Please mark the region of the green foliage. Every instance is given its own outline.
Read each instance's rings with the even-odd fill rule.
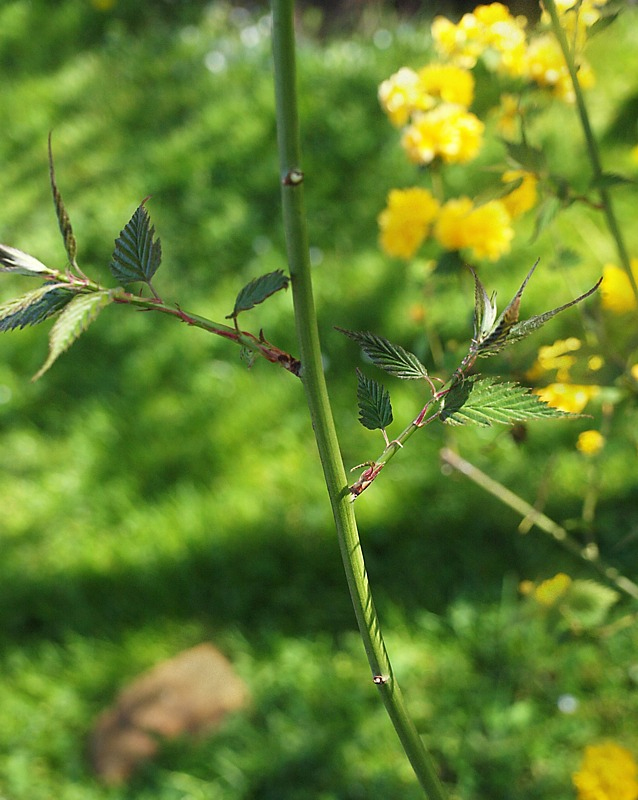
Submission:
[[[114,277],[124,286],[136,282],[142,282],[150,285],[153,277],[161,263],[161,243],[159,238],[154,239],[155,231],[143,201],[115,241],[115,246],[109,267]]]
[[[255,306],[265,301],[269,297],[280,290],[288,288],[289,278],[284,274],[282,270],[276,270],[253,280],[242,289],[237,296],[232,314],[226,316],[227,319],[236,318],[240,312],[250,310]]]
[[[95,321],[101,310],[114,301],[114,293],[110,291],[98,291],[90,294],[77,294],[68,302],[51,330],[49,338],[49,353],[45,362],[35,375],[34,380],[40,378],[52,365],[62,353],[66,351],[81,334],[85,332],[91,323]]]
[[[59,228],[63,239],[66,252],[71,265],[76,265],[77,243],[72,228],[69,216],[64,205],[62,198],[56,183],[52,147],[52,140],[51,133],[49,133],[48,142],[48,150],[50,181]]]
[[[54,273],[48,268],[35,258],[15,248],[5,245],[0,245],[0,272],[8,272],[22,275],[43,277]]]
[[[449,424],[457,425],[472,423],[482,426],[489,426],[493,423],[510,424],[538,419],[544,419],[571,416],[546,404],[536,395],[532,394],[530,389],[511,382],[499,382],[491,378],[480,379],[476,376],[470,376],[455,382],[449,391],[445,394],[441,403],[440,419]]]
[[[0,331],[7,331],[31,325],[36,325],[54,315],[66,306],[74,298],[74,292],[60,286],[45,284],[45,285],[12,300],[3,303],[0,307]]]
[[[357,395],[359,410],[359,418],[362,425],[370,430],[385,429],[393,420],[392,408],[389,393],[385,387],[372,379],[366,377],[361,371],[357,369]]]
[[[416,356],[399,345],[395,345],[385,338],[369,332],[359,331],[352,331],[337,327],[340,332],[357,342],[367,357],[378,367],[394,377],[406,380],[415,380],[427,378],[428,374],[426,369]]]

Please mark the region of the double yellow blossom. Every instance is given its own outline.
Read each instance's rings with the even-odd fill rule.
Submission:
[[[580,770],[572,776],[572,781],[578,792],[578,800],[638,800],[638,766],[629,750],[612,742],[604,742],[586,747],[582,764]]]
[[[380,231],[380,242],[383,250],[390,256],[408,259],[412,257],[427,236],[432,222],[435,218],[439,209],[439,204],[429,191],[418,187],[400,190],[396,189],[389,192],[386,208],[380,213],[378,220]]]
[[[431,27],[431,31],[436,49],[440,56],[450,59],[454,63],[467,68],[472,68],[480,57],[488,50],[495,54],[497,67],[513,75],[520,75],[520,69],[525,51],[525,18],[512,16],[506,6],[500,3],[477,6],[472,13],[465,13],[457,25],[442,17],[435,18]]]
[[[444,248],[451,250],[471,248],[474,258],[485,258],[493,261],[509,251],[514,234],[511,224],[511,219],[504,204],[497,199],[475,207],[471,199],[466,196],[448,201],[442,206],[434,227],[434,236]]]
[[[570,413],[581,413],[591,399],[595,398],[600,393],[600,387],[595,385],[583,385],[563,383],[554,383],[542,388],[537,389],[533,392],[538,395],[542,401],[555,408]]]
[[[447,163],[464,163],[473,159],[481,147],[484,124],[474,115],[457,104],[443,103],[430,111],[414,115],[412,123],[405,129],[401,142],[410,161],[417,164],[430,164],[437,156]]]

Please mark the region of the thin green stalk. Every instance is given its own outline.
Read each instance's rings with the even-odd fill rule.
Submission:
[[[273,0],[273,49],[278,140],[281,174],[283,216],[297,332],[302,366],[301,375],[335,522],[344,568],[358,625],[375,683],[378,687],[387,711],[418,779],[427,796],[433,800],[443,800],[446,796],[436,773],[434,765],[405,706],[386,651],[366,572],[360,541],[324,377],[311,277],[303,190],[297,105],[294,23],[294,0]]]
[[[574,91],[579,116],[593,173],[594,181],[597,185],[602,209],[611,235],[615,242],[620,262],[628,277],[634,294],[638,300],[638,284],[631,268],[630,258],[614,209],[610,193],[605,185],[603,168],[597,141],[593,133],[587,108],[578,77],[578,70],[575,60],[573,51],[570,47],[556,7],[555,0],[543,0],[543,4],[550,17],[553,32],[559,44],[567,66]]]

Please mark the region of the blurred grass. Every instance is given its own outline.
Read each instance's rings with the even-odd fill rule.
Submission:
[[[419,796],[370,680],[356,635],[301,388],[290,376],[259,362],[248,372],[229,345],[170,321],[113,307],[36,385],[28,382],[46,355],[46,336],[40,327],[0,338],[0,663],[0,795],[6,800],[133,798],[311,798],[348,800]],[[65,260],[47,187],[46,136],[52,128],[58,180],[79,241],[82,268],[106,282],[113,239],[145,195],[165,253],[157,288],[187,309],[219,320],[231,310],[237,289],[256,275],[284,265],[267,26],[263,18],[222,5],[121,3],[106,13],[78,0],[50,4],[15,0],[0,7],[0,101],[5,112],[0,144],[0,239],[59,267]],[[536,532],[519,537],[515,515],[460,477],[442,475],[437,457],[445,433],[427,428],[357,504],[372,581],[408,701],[448,780],[466,800],[567,800],[580,749],[595,738],[612,735],[635,745],[636,633],[630,626],[612,636],[574,638],[534,616],[517,598],[517,581],[564,572],[593,575]],[[375,456],[381,443],[355,423],[355,349],[332,326],[373,329],[431,359],[427,338],[408,312],[416,303],[443,344],[440,372],[450,368],[471,331],[472,286],[465,275],[428,276],[426,261],[390,265],[378,252],[375,219],[389,189],[416,180],[376,102],[376,85],[400,66],[426,61],[427,26],[369,15],[354,34],[321,42],[302,35],[299,66],[308,206],[327,373],[347,465]],[[157,661],[208,637],[230,655],[254,694],[252,709],[230,721],[219,736],[198,744],[173,743],[125,789],[104,789],[91,775],[82,749],[93,719],[125,681]],[[551,467],[547,512],[577,531],[588,467],[573,445],[591,420],[530,425],[523,445],[501,430],[445,432],[478,465],[532,502]],[[573,207],[534,245],[522,233],[515,251],[498,265],[481,267],[483,281],[505,299],[539,254],[544,261],[525,297],[530,314],[545,310],[548,295],[563,302],[591,285],[614,252],[596,216]],[[605,557],[629,575],[635,567],[636,501],[636,411],[615,417],[604,463],[597,531]],[[635,11],[592,42],[591,57],[600,80],[590,96],[596,125],[604,131],[637,85]],[[570,111],[545,116],[533,133],[567,174],[582,174],[580,140]],[[588,318],[571,311],[490,369],[521,376],[540,344],[583,332]],[[282,348],[296,351],[289,297],[281,295],[254,311],[254,327]],[[411,386],[391,387],[397,420],[412,419],[419,402]],[[634,253],[638,243],[631,222],[635,194],[623,188],[617,196]],[[560,714],[556,699],[572,692],[581,703],[575,715]],[[584,253],[576,267],[560,266],[561,247]],[[7,300],[26,283],[5,275],[0,291]],[[371,42],[375,27],[392,31],[387,48]],[[461,170],[452,179],[468,195],[476,189]],[[606,141],[609,157],[624,158],[616,140]]]

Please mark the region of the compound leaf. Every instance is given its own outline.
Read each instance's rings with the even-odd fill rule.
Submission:
[[[240,312],[250,310],[255,306],[263,302],[270,296],[278,291],[287,288],[289,281],[288,275],[287,277],[281,269],[256,278],[241,289],[237,296],[235,303],[233,312],[226,317],[227,319],[236,318]]]
[[[375,380],[366,377],[361,371],[357,369],[357,395],[359,411],[359,420],[363,426],[371,430],[380,429],[385,429],[393,420],[392,408],[389,394],[386,388]]]
[[[401,347],[390,342],[386,339],[369,332],[363,332],[351,331],[337,327],[340,332],[357,342],[365,353],[376,366],[396,377],[403,379],[422,379],[428,376],[427,370],[415,355]]]
[[[68,304],[51,330],[49,338],[49,354],[44,364],[38,372],[34,375],[33,380],[37,380],[48,370],[58,357],[70,347],[98,316],[99,312],[113,300],[114,296],[111,292],[104,290],[98,292],[76,295]]]
[[[0,244],[0,272],[7,272],[24,275],[42,277],[48,275],[54,275],[58,273],[48,268],[37,259],[18,249],[7,245]]]
[[[537,419],[576,416],[552,407],[545,403],[528,388],[512,382],[501,383],[492,378],[479,379],[476,375],[457,382],[444,397],[441,406],[440,419],[447,424],[458,425],[470,423],[489,428],[494,423],[509,424]]]
[[[115,241],[115,247],[110,264],[110,269],[115,278],[124,286],[139,281],[149,284],[153,276],[161,264],[161,243],[159,238],[154,239],[155,230],[151,223],[149,215],[144,205],[146,199],[140,205]]]
[[[67,305],[74,298],[74,292],[67,289],[48,285],[44,285],[35,290],[0,305],[0,332],[23,328],[29,325],[35,325],[54,315]]]

